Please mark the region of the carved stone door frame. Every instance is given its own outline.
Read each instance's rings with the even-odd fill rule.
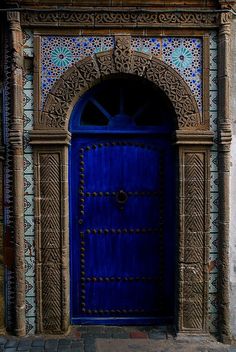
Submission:
[[[115,36],[115,49],[107,52],[99,53],[94,56],[83,59],[67,70],[56,83],[48,96],[43,110],[35,124],[31,136],[31,142],[33,146],[35,170],[35,181],[36,257],[37,313],[37,331],[41,333],[58,333],[66,330],[69,325],[69,223],[68,200],[68,146],[70,142],[70,134],[68,130],[68,122],[74,105],[82,94],[99,81],[115,73],[127,73],[144,77],[155,84],[164,91],[171,101],[176,113],[178,128],[175,135],[175,141],[179,151],[179,188],[177,197],[179,213],[178,237],[178,280],[176,323],[179,333],[203,334],[207,333],[208,275],[209,213],[209,178],[209,154],[213,139],[213,135],[208,126],[202,121],[195,99],[188,86],[180,75],[173,69],[163,62],[146,54],[131,51],[130,36]]]

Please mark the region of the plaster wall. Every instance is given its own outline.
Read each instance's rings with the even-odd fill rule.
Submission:
[[[230,276],[231,312],[231,327],[234,338],[236,335],[236,58],[236,17],[234,17],[232,28],[232,97],[231,101],[232,123],[232,135],[231,158],[231,176],[230,209],[231,216],[230,225]]]

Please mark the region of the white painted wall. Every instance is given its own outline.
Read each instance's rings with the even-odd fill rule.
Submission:
[[[231,305],[230,309],[231,313],[231,327],[234,337],[236,337],[236,18],[235,16],[233,21],[232,36],[232,97],[231,101],[232,121],[232,132],[233,130],[231,153],[231,177],[230,206],[230,269],[230,283]]]

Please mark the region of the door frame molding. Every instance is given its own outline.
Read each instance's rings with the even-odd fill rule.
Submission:
[[[176,328],[180,333],[201,334],[208,333],[207,323],[208,319],[207,307],[208,303],[208,257],[210,210],[209,204],[210,192],[210,148],[213,142],[213,134],[210,130],[209,121],[203,120],[199,112],[196,101],[188,86],[180,75],[172,68],[158,59],[146,54],[131,51],[130,36],[126,35],[115,36],[115,49],[110,51],[96,54],[80,61],[66,71],[56,83],[48,95],[42,112],[37,114],[33,130],[30,135],[33,148],[35,171],[35,213],[36,235],[36,286],[37,308],[37,333],[59,333],[67,330],[69,323],[69,217],[68,186],[68,146],[70,142],[70,134],[68,130],[68,124],[73,107],[83,93],[98,82],[116,73],[126,73],[140,76],[147,79],[155,84],[164,91],[171,101],[176,112],[178,129],[175,134],[175,142],[178,148],[179,156],[178,170],[179,182],[177,198],[179,213],[179,219],[177,231],[178,245],[177,261],[178,273],[176,300]]]

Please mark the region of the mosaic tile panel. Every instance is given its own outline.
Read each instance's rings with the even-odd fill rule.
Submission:
[[[149,53],[156,56],[171,66],[178,71],[188,84],[197,101],[200,111],[202,111],[202,40],[198,38],[164,37],[162,38],[149,38],[133,37],[131,41],[131,49],[140,52]],[[114,48],[114,37],[88,37],[84,36],[80,37],[56,36],[43,36],[41,44],[42,66],[41,78],[42,96],[42,104],[44,103],[46,96],[55,82],[68,67],[72,66],[75,62],[80,60],[87,56],[91,56],[98,52],[109,50]]]
[[[25,239],[25,268],[26,290],[26,326],[27,334],[35,334],[35,318],[36,314],[35,310],[35,267],[34,224],[34,190],[33,167],[32,149],[29,143],[29,132],[32,128],[33,124],[33,104],[34,106],[33,98],[33,73],[24,73],[24,85],[23,89],[24,103],[24,177],[24,217]],[[25,29],[24,34],[24,46],[23,51],[25,57],[33,57],[33,36],[31,31]]]
[[[41,43],[42,77],[41,76],[42,84],[42,102],[44,102],[46,96],[57,79],[71,66],[76,62],[86,57],[94,55],[94,54],[103,51],[107,51],[114,48],[114,37],[88,37],[82,36],[78,37],[68,36],[43,36]]]
[[[210,188],[210,204],[211,208],[210,225],[210,247],[209,270],[209,323],[210,331],[213,333],[217,332],[218,317],[217,304],[217,299],[216,292],[217,294],[218,272],[218,215],[219,217],[218,210],[219,197],[218,188],[218,159],[217,136],[217,120],[218,116],[217,109],[217,36],[216,32],[210,32],[210,70],[209,74],[210,78],[210,126],[215,135],[214,138],[214,144],[211,149],[210,167],[211,171]]]

